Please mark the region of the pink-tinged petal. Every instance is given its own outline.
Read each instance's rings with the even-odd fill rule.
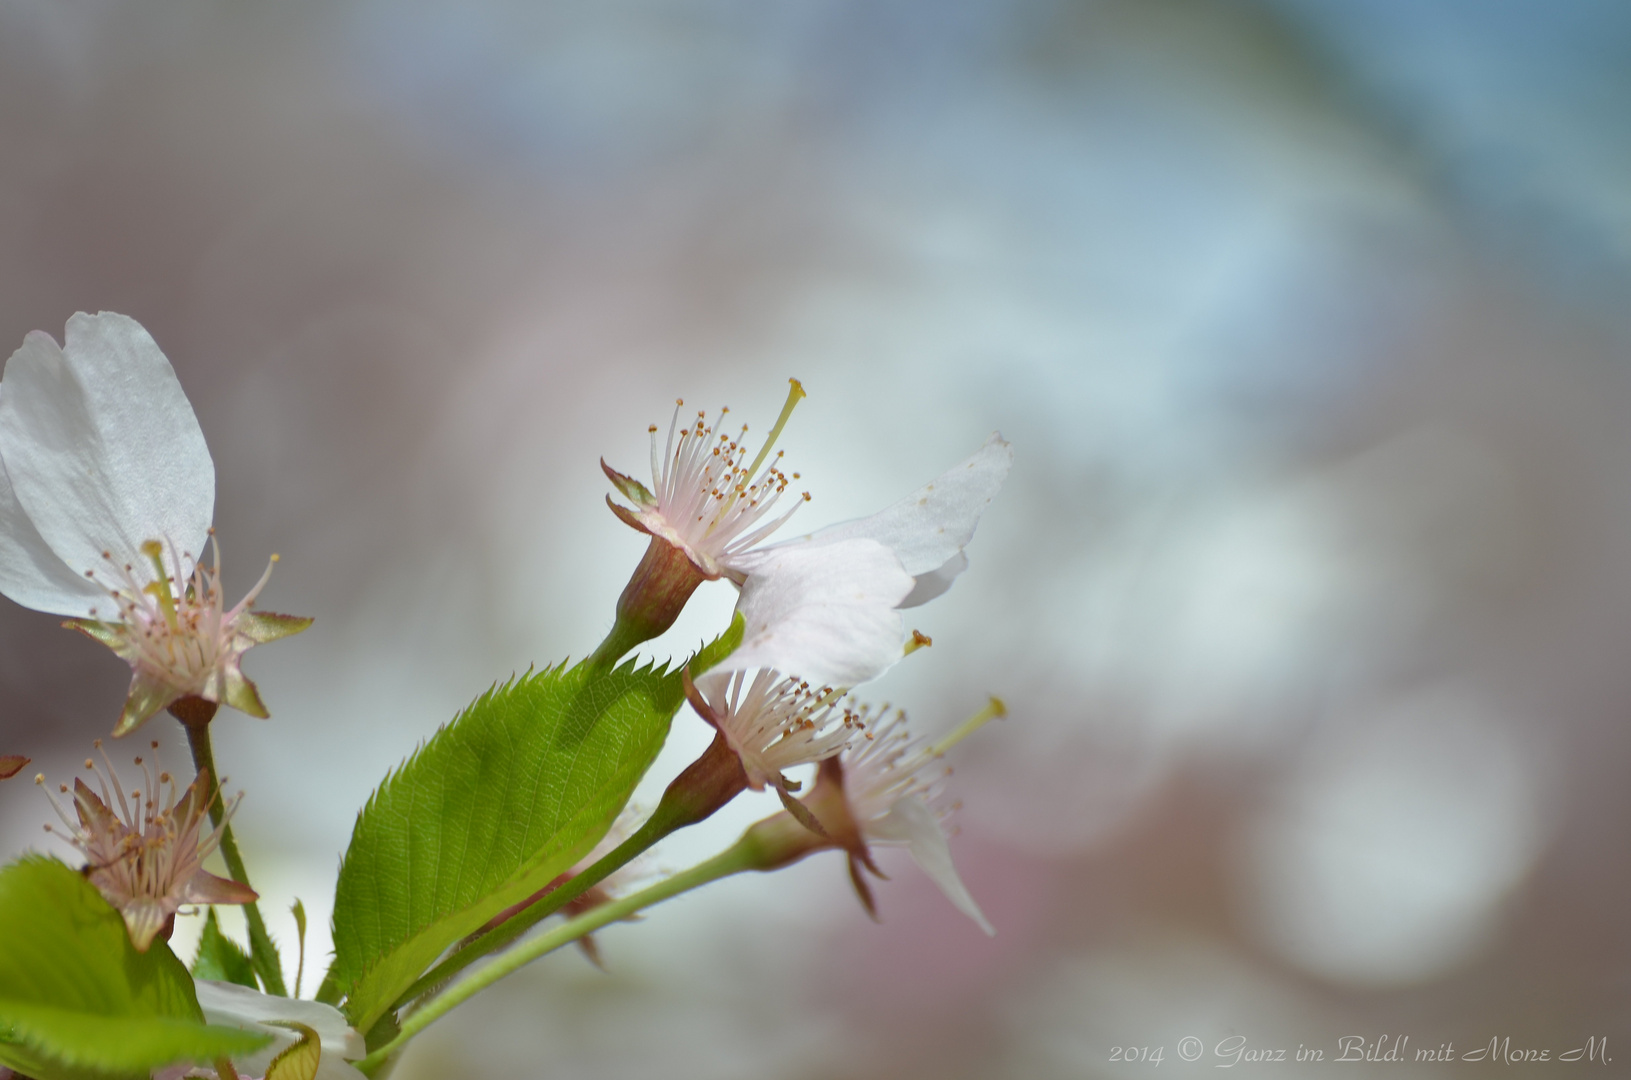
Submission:
[[[901,607],[915,606],[944,592],[968,563],[960,554],[970,541],[985,510],[1000,489],[1012,465],[1013,447],[994,432],[978,451],[919,490],[868,517],[833,525],[805,536],[731,558],[729,567],[752,576],[775,552],[803,544],[825,544],[862,538],[877,541],[892,550],[907,573],[918,580],[918,586],[902,602]]]
[[[82,829],[95,836],[114,835],[119,822],[117,817],[95,792],[81,779],[76,778],[74,782],[74,806]],[[111,860],[106,857],[98,860],[93,860],[93,864]]]
[[[772,668],[795,675],[815,685],[850,687],[874,678],[901,658],[905,627],[896,607],[915,584],[888,548],[870,539],[852,539],[827,544],[784,547],[762,561],[744,584],[737,608],[746,622],[744,641],[715,671]]]
[[[182,889],[181,900],[187,904],[222,904],[233,905],[251,903],[258,899],[258,892],[234,880],[223,878],[199,869]]]
[[[14,776],[29,764],[31,759],[18,755],[0,755],[0,780],[8,779]]]
[[[18,501],[46,544],[72,571],[105,570],[104,550],[129,561],[144,580],[152,575],[133,558],[146,540],[163,540],[197,558],[214,512],[214,467],[195,415],[167,359],[141,325],[124,315],[78,313],[69,320],[63,349],[42,334],[31,334],[6,366],[0,403],[0,452]]]
[[[887,814],[865,826],[868,837],[879,841],[906,844],[914,860],[959,910],[977,923],[986,934],[994,936],[995,930],[983,914],[955,870],[947,840],[936,815],[920,798],[909,795],[896,800]]]
[[[85,615],[93,608],[104,611],[112,608],[106,590],[73,570],[61,560],[45,541],[18,501],[10,480],[0,462],[0,592],[22,606],[35,610],[64,615]],[[46,334],[37,335],[54,350],[55,345]],[[25,350],[33,346],[34,334],[24,344]],[[6,387],[0,382],[0,398],[4,397]]]

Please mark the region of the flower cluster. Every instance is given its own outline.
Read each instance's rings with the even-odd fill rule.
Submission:
[[[941,782],[929,776],[939,753],[909,739],[900,711],[875,724],[871,711],[846,698],[848,689],[882,674],[909,650],[901,611],[944,593],[968,564],[964,549],[1011,466],[1012,447],[994,433],[978,451],[928,484],[870,517],[834,525],[792,540],[757,547],[793,514],[790,510],[761,525],[788,484],[768,453],[804,391],[796,379],[787,403],[753,463],[744,467],[746,426],[738,438],[715,434],[702,415],[676,433],[678,412],[660,456],[651,426],[654,492],[601,463],[634,510],[610,503],[620,518],[673,549],[706,578],[726,577],[741,588],[736,611],[744,618],[745,640],[725,661],[686,686],[693,707],[734,753],[746,788],[777,790],[791,816],[824,844],[847,850],[857,890],[869,911],[874,907],[860,868],[876,870],[867,851],[869,844],[904,844],[957,907],[987,930],[991,929],[952,867],[937,799]],[[800,788],[785,775],[797,766],[820,763],[817,786],[803,802],[789,796]]]
[[[774,447],[804,391],[799,381],[758,449],[701,413],[682,422],[678,406],[662,449],[652,425],[652,487],[601,464],[627,505],[607,499],[616,516],[649,537],[646,553],[618,601],[613,632],[581,665],[561,665],[524,682],[559,704],[500,713],[494,689],[384,783],[362,813],[335,892],[336,959],[313,1001],[297,1000],[304,970],[304,906],[293,909],[301,940],[293,1000],[284,996],[284,964],[261,916],[229,823],[240,800],[222,802],[209,727],[221,703],[263,719],[268,709],[240,666],[248,648],[305,630],[311,620],[254,610],[278,556],[239,603],[227,605],[214,526],[215,469],[196,417],[168,361],[142,326],[121,314],[74,315],[62,344],[33,332],[0,375],[0,592],[22,605],[58,615],[128,663],[132,679],[114,736],[128,735],[165,709],[184,725],[195,768],[190,781],[137,756],[142,782],[125,788],[105,755],[49,799],[83,862],[83,881],[60,864],[39,861],[113,932],[128,979],[147,953],[147,978],[169,978],[166,1014],[150,1018],[170,1041],[119,1072],[172,1080],[348,1080],[385,1071],[408,1038],[479,989],[548,949],[574,941],[598,962],[594,932],[667,897],[733,872],[774,869],[818,850],[842,850],[862,904],[873,913],[874,848],[902,844],[956,907],[989,933],[992,928],[953,867],[948,840],[944,750],[1002,709],[999,701],[936,745],[911,738],[902,711],[859,704],[851,692],[929,641],[906,628],[904,611],[942,594],[968,565],[964,550],[1011,467],[1012,449],[997,435],[929,484],[872,515],[773,543],[772,537],[807,500]],[[463,786],[465,772],[511,776],[518,745],[544,756],[534,778],[549,811],[486,849],[487,838],[447,845],[458,895],[425,926],[413,838],[461,827],[453,818],[510,823],[519,815],[504,785]],[[706,818],[744,791],[775,791],[785,810],[751,828],[731,850],[630,893],[631,867],[667,835]],[[734,625],[679,670],[617,665],[630,650],[668,628],[697,587],[722,580],[738,591]],[[627,800],[680,702],[675,683],[716,736],[648,814],[631,815]],[[187,906],[243,904],[249,950],[226,938],[212,917],[190,981],[163,944]],[[639,739],[617,734],[583,749],[614,698]],[[341,917],[365,920],[407,938],[360,942]],[[38,1073],[32,1062],[0,1039],[0,1065]],[[530,927],[558,912],[565,923],[522,941]],[[14,993],[0,948],[0,1006]],[[0,755],[0,781],[29,762]],[[625,781],[618,820],[610,829],[612,789]],[[381,920],[377,906],[407,900],[409,910]],[[592,791],[580,806],[555,805],[579,788]],[[231,877],[202,868],[218,850]],[[807,788],[792,773],[813,765],[816,781]],[[66,952],[79,923],[51,947]]]

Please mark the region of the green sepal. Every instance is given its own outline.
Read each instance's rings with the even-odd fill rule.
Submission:
[[[254,975],[252,962],[247,952],[221,931],[214,907],[208,909],[192,970],[193,978],[231,983],[254,989],[259,988]]]
[[[631,477],[621,473],[608,466],[603,459],[601,463],[603,471],[619,492],[631,501],[646,507],[654,506],[657,501],[653,495],[643,484]]]
[[[239,711],[259,719],[267,719],[270,715],[259,695],[257,686],[242,673],[235,664],[225,671],[223,701]]]
[[[302,632],[312,625],[313,619],[259,611],[244,611],[239,613],[234,623],[235,629],[249,638],[257,644],[263,644]]]
[[[0,1064],[41,1080],[100,1080],[145,1077],[155,1068],[182,1062],[204,1062],[257,1049],[269,1041],[265,1036],[205,1024],[187,970],[163,942],[154,942],[144,954],[132,946],[123,919],[83,876],[53,858],[30,855],[0,871]]]
[[[175,691],[164,682],[138,674],[133,676],[127,695],[127,699],[120,720],[112,733],[114,737],[121,737],[135,730],[157,713],[172,703],[177,697]]]
[[[69,619],[61,624],[64,628],[73,629],[118,652],[123,643],[123,627],[118,624],[111,624],[91,619]]]

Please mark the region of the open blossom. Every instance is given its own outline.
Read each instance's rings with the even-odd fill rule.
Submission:
[[[656,424],[650,427],[653,489],[603,464],[602,468],[620,492],[635,505],[627,509],[607,499],[612,510],[628,524],[683,551],[704,578],[730,577],[740,585],[744,574],[733,566],[736,558],[778,528],[797,508],[797,504],[772,517],[789,485],[789,476],[779,469],[782,452],[769,453],[797,402],[806,394],[797,380],[791,380],[792,388],[781,415],[751,463],[747,462],[746,424],[735,437],[708,424],[702,411],[682,429],[678,425],[683,400],[677,402],[664,450],[659,455]],[[722,429],[728,409],[721,411],[718,424]],[[806,491],[800,501],[810,500]]]
[[[748,788],[761,792],[767,785],[783,793],[798,790],[798,785],[785,779],[785,772],[800,765],[816,763],[839,753],[860,727],[860,716],[845,706],[833,687],[812,688],[808,682],[770,670],[760,670],[749,679],[746,672],[709,672],[692,683],[687,677],[687,692],[694,709],[718,731],[740,760]]]
[[[898,710],[885,716],[839,754],[822,762],[815,787],[806,801],[833,841],[848,854],[851,878],[864,905],[872,912],[874,904],[863,871],[881,875],[869,854],[872,846],[906,846],[916,862],[956,907],[991,935],[994,930],[955,871],[944,825],[950,810],[942,805],[943,784],[950,771],[941,758],[948,747],[991,718],[1005,714],[1001,702],[993,699],[991,705],[940,743],[930,745],[908,735],[904,713]]]
[[[115,735],[125,734],[181,698],[196,697],[262,717],[268,715],[253,684],[240,671],[241,654],[251,646],[303,630],[310,620],[250,611],[266,577],[236,607],[225,606],[218,563],[206,569],[199,560],[213,520],[215,469],[195,415],[168,361],[145,330],[126,315],[78,313],[69,320],[62,348],[48,334],[32,331],[6,364],[0,391],[0,592],[28,608],[75,617],[70,624],[107,645],[132,666],[130,693]]]
[[[724,664],[724,669],[796,671],[813,682],[849,687],[874,678],[901,657],[906,628],[899,609],[918,605],[944,592],[968,563],[963,551],[1011,467],[1012,447],[994,433],[977,452],[924,487],[869,517],[837,524],[799,538],[772,544],[762,543],[794,513],[781,502],[790,480],[770,451],[803,391],[795,379],[788,402],[757,454],[749,461],[745,427],[735,437],[708,424],[703,413],[681,429],[677,415],[661,452],[652,426],[652,490],[603,464],[606,473],[634,507],[608,502],[624,521],[680,554],[692,577],[673,592],[680,604],[699,580],[726,577],[742,588],[738,609],[746,623],[744,642]],[[665,629],[678,609],[671,601],[653,630]]]
[[[73,816],[51,799],[68,831],[67,839],[86,856],[86,877],[123,917],[135,948],[145,952],[181,907],[194,904],[239,904],[254,901],[258,895],[245,885],[207,873],[201,864],[218,845],[225,825],[205,832],[204,823],[213,794],[207,776],[199,775],[183,791],[172,776],[137,757],[134,762],[143,770],[144,786],[125,792],[104,754],[105,774],[88,758],[85,765],[98,779],[100,795],[78,778],[72,787]],[[58,790],[65,795],[71,790],[63,783]]]
[[[208,1024],[233,1027],[272,1037],[273,1041],[261,1050],[230,1059],[242,1080],[359,1080],[365,1075],[346,1062],[366,1056],[364,1038],[347,1024],[342,1014],[331,1006],[314,1001],[267,995],[247,987],[207,980],[196,981],[198,1001]],[[153,1080],[181,1080],[186,1077],[218,1080],[219,1074],[212,1068],[182,1065],[156,1071]],[[316,1042],[317,1057],[311,1057],[311,1042]],[[304,1054],[290,1050],[303,1042]]]

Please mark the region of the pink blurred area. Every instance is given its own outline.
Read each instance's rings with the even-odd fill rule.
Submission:
[[[14,1],[0,19],[0,344],[99,309],[139,318],[174,362],[217,460],[217,520],[231,600],[279,553],[262,607],[316,617],[311,632],[248,657],[274,719],[222,716],[217,754],[245,798],[236,825],[281,939],[297,894],[322,925],[354,813],[383,773],[496,678],[594,648],[644,544],[605,510],[600,458],[637,475],[676,398],[767,428],[793,375],[809,389],[782,444],[814,498],[796,520],[813,526],[873,511],[1003,432],[1018,460],[951,593],[913,615],[934,641],[873,688],[939,734],[1000,693],[1011,712],[954,751],[958,868],[999,933],[987,940],[904,858],[886,860],[876,926],[859,911],[836,856],[690,895],[600,935],[608,972],[558,954],[459,1010],[422,1038],[395,1076],[1046,1078],[1148,1073],[1113,1057],[1163,1046],[1162,1074],[1216,1068],[1223,1040],[1336,1054],[1344,1035],[1475,1049],[1495,1037],[1560,1053],[1598,1037],[1630,1059],[1631,902],[1631,460],[1625,104],[1626,21],[1606,7],[1563,21],[1536,5],[1484,20],[1470,4],[1357,4],[1337,15],[1294,0],[923,4],[275,4]],[[47,617],[0,601],[0,749],[64,776],[119,715],[122,665]],[[0,845],[50,850],[48,808],[24,776],[0,786]],[[659,855],[673,869],[720,848],[773,802],[743,806]],[[733,597],[718,584],[653,651],[680,653],[723,624]],[[682,715],[653,786],[702,747],[700,724]],[[1489,1062],[1457,1061],[1389,1075],[1485,1075]],[[185,755],[171,720],[146,729]]]

